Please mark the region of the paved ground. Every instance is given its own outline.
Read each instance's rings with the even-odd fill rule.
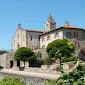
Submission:
[[[9,74],[13,74],[17,75],[26,76],[37,77],[47,79],[55,80],[61,75],[59,73],[55,74],[50,74],[44,73],[40,73],[28,72],[22,71],[18,71],[7,69],[2,69],[4,70],[0,70],[0,72]]]

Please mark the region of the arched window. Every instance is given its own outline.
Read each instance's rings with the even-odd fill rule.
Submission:
[[[59,37],[59,33],[58,32],[54,34],[55,39],[57,37]]]
[[[75,42],[75,46],[77,47],[81,47],[80,46],[79,42]]]
[[[45,45],[43,45],[42,48],[45,48]]]
[[[47,41],[50,40],[50,36],[47,36]]]
[[[19,48],[20,48],[19,41],[17,45],[18,47]]]
[[[19,38],[19,33],[17,36],[18,40]]]
[[[45,38],[42,38],[42,42],[45,42]]]

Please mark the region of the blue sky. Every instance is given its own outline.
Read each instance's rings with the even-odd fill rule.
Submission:
[[[43,30],[44,28],[45,23],[50,13],[51,13],[53,17],[57,24],[57,27],[63,26],[65,21],[69,21],[70,25],[84,28],[85,30],[85,0],[1,0],[0,3],[0,49],[10,49],[12,48],[11,45],[13,38],[15,32],[17,28],[17,24],[21,22],[22,28],[31,29],[39,30]]]

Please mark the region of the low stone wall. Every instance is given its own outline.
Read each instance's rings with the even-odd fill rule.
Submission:
[[[13,57],[14,53],[7,53],[0,55],[0,66],[6,69],[9,69],[10,67],[10,61],[13,61]]]
[[[25,71],[30,72],[34,72],[45,73],[49,73],[54,74],[58,73],[56,70],[56,69],[58,65],[57,64],[55,65],[42,65],[41,68],[33,67],[31,67],[25,68]]]
[[[1,80],[6,76],[10,76],[11,77],[16,76],[20,77],[21,81],[22,80],[27,84],[25,85],[30,85],[28,84],[32,83],[32,85],[44,85],[44,83],[46,80],[46,79],[34,77],[29,77],[31,76],[27,77],[29,76],[24,76],[12,74],[9,74],[0,72],[0,80]]]

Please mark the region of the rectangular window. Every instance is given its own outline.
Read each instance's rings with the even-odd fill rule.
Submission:
[[[47,41],[50,40],[50,36],[47,36]]]
[[[32,36],[30,37],[31,39],[32,41]]]
[[[71,32],[66,32],[66,35],[69,37],[71,37]]]
[[[54,34],[55,39],[57,37],[59,37],[59,33],[58,32]]]
[[[85,32],[83,35],[83,38],[85,38]]]
[[[78,33],[76,32],[74,32],[74,37],[78,37]]]

